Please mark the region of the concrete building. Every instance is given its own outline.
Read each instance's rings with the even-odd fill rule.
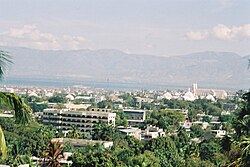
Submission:
[[[148,140],[159,137],[164,137],[165,135],[165,131],[164,133],[163,129],[161,129],[158,127],[150,125],[151,126],[148,126],[144,131],[144,135],[143,133],[144,139],[144,140]]]
[[[44,109],[43,114],[43,124],[49,125],[51,124],[60,129],[65,131],[70,130],[72,125],[74,125],[78,127],[80,131],[80,133],[85,133],[86,135],[90,135],[93,129],[94,125],[98,123],[100,121],[102,121],[107,124],[111,124],[115,125],[115,121],[116,113],[114,113],[108,112],[111,110],[103,109],[93,109],[90,111],[77,111],[66,109]]]
[[[136,97],[135,96],[136,104],[137,106],[141,106],[143,104],[147,104],[152,102],[154,100],[150,98]]]
[[[184,127],[187,132],[190,132],[190,129],[192,125],[192,122],[190,122],[186,120],[187,121],[185,121],[179,124],[183,127]]]
[[[60,144],[71,143],[74,147],[75,148],[82,148],[88,146],[86,145],[100,144],[104,146],[104,148],[108,148],[113,146],[113,141],[104,141],[94,140],[80,139],[64,138],[54,138],[50,141],[55,142],[59,142]]]
[[[67,108],[67,109],[76,111],[77,110],[87,110],[90,106],[91,108],[91,104],[90,103],[80,104],[67,103],[63,105]]]
[[[122,111],[126,114],[127,118],[128,116],[128,121],[129,125],[138,124],[144,123],[144,122],[146,118],[146,111],[144,110],[135,110],[127,109]]]
[[[216,134],[217,139],[218,138],[222,138],[226,135],[226,131],[224,130],[212,130],[211,129],[212,133]]]
[[[141,140],[141,129],[137,128],[129,128],[125,129],[119,129],[119,132],[123,135],[132,136],[138,139],[139,140]]]

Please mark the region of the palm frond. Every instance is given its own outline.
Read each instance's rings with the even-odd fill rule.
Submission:
[[[30,107],[18,96],[14,93],[2,92],[0,92],[0,99],[11,106],[11,107],[14,111],[14,114],[15,120],[17,124],[24,124],[22,125],[28,124],[31,120],[31,115],[32,111]]]
[[[242,148],[242,155],[244,156],[248,156],[246,155],[250,154],[250,137],[246,138],[248,137],[244,137],[240,143],[240,145]]]
[[[55,141],[53,142],[51,141],[48,146],[49,148],[48,150],[43,153],[42,157],[45,158],[43,163],[48,167],[57,167],[61,166],[58,159],[59,159],[59,156],[63,157],[63,149],[64,145],[59,143],[59,141]],[[47,158],[48,162],[46,160]]]
[[[0,125],[0,158],[2,155],[2,159],[7,159],[7,148],[5,140],[4,134]]]
[[[2,79],[8,68],[13,62],[12,63],[12,59],[8,52],[7,52],[0,50],[0,79]]]

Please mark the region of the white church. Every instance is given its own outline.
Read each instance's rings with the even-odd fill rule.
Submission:
[[[190,89],[184,94],[183,99],[189,101],[194,101],[196,99],[200,99],[198,98],[202,99],[205,98],[209,100],[214,101],[217,99],[223,99],[227,98],[227,92],[224,90],[212,89],[208,89],[198,88],[198,84],[196,83],[194,83],[191,91]]]

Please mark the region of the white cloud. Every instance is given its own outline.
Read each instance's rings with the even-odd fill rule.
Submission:
[[[248,24],[240,26],[232,26],[230,27],[222,24],[218,24],[218,25],[214,27],[210,30],[194,31],[193,31],[186,33],[186,37],[191,40],[204,40],[210,38],[208,37],[213,38],[221,40],[231,40],[236,39],[249,38],[250,40],[250,24]]]
[[[210,34],[206,31],[202,31],[204,32],[188,32],[186,35],[188,39],[195,40],[200,40],[207,39],[209,35]]]
[[[11,46],[15,46],[26,47],[45,50],[64,50],[79,49],[83,48],[86,41],[85,37],[80,36],[62,35],[55,35],[51,33],[43,32],[42,32],[34,25],[24,25],[24,26],[17,28],[11,28],[8,30],[4,32],[0,33],[1,40],[0,41],[0,45]]]
[[[230,28],[224,25],[220,24],[215,27],[213,29],[212,33],[216,38],[224,40],[231,39],[235,36],[235,33],[232,32],[234,31]]]

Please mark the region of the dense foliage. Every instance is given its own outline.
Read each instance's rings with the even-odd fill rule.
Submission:
[[[92,145],[76,150],[71,147],[65,147],[64,150],[69,150],[73,152],[71,159],[73,162],[72,166],[157,166],[169,167],[174,166],[233,166],[249,166],[250,142],[249,131],[250,93],[244,95],[243,100],[240,105],[240,109],[235,112],[235,115],[220,117],[220,119],[230,122],[235,129],[236,133],[229,133],[229,135],[221,139],[216,137],[209,131],[204,130],[200,125],[193,125],[190,132],[179,126],[179,122],[185,119],[183,115],[173,110],[167,109],[154,110],[148,113],[146,121],[147,124],[155,125],[166,130],[166,137],[161,137],[147,141],[141,141],[130,136],[125,136],[121,135],[116,127],[101,122],[95,126],[92,136],[94,140],[104,140],[113,141],[114,145],[110,148],[105,148],[101,145]],[[33,156],[42,157],[44,151],[48,149],[48,144],[52,138],[57,137],[64,134],[58,133],[52,126],[44,126],[34,122],[25,126],[16,124],[14,118],[0,118],[0,124],[5,134],[6,141],[8,148],[8,159],[1,160],[1,163],[10,164],[14,166],[20,164],[27,163],[31,163],[29,157]],[[203,107],[211,105],[215,106],[219,103],[213,104],[211,102],[205,101],[202,102],[198,101],[193,103],[187,103],[192,112],[199,108],[203,111]],[[76,126],[72,128],[68,135],[73,138],[82,138]],[[119,125],[127,126],[126,116],[122,113],[118,113],[118,119]],[[200,141],[192,140],[197,137]],[[179,107],[178,101],[175,105]],[[202,118],[208,121],[209,118]],[[210,103],[206,105],[202,103]]]

